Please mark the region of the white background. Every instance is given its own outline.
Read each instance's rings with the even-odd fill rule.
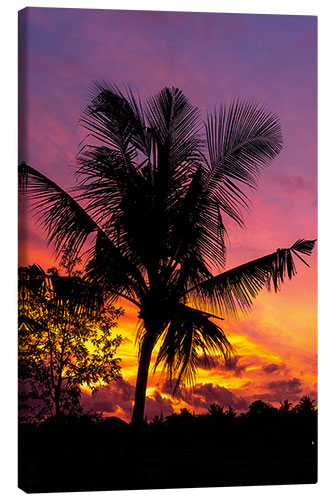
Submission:
[[[251,0],[216,1],[212,0],[199,1],[195,0],[125,0],[121,3],[110,0],[80,0],[44,1],[34,0],[32,4],[13,0],[0,11],[1,65],[0,123],[1,127],[0,162],[1,166],[0,187],[0,249],[1,253],[0,268],[1,291],[0,356],[1,377],[0,382],[0,494],[7,499],[24,497],[25,493],[17,489],[16,384],[16,281],[17,255],[17,218],[16,177],[17,155],[17,11],[27,6],[40,7],[55,7],[190,11],[276,14],[318,15],[319,39],[319,282],[319,480],[317,485],[276,486],[172,490],[129,491],[119,492],[95,492],[45,495],[39,494],[38,499],[51,498],[102,499],[111,497],[117,500],[153,500],[158,496],[159,500],[166,500],[172,497],[198,500],[209,496],[213,500],[231,496],[233,500],[242,499],[271,500],[283,498],[287,500],[298,497],[304,500],[314,497],[324,499],[333,497],[333,429],[332,379],[333,353],[333,323],[332,318],[333,308],[332,277],[333,257],[333,222],[333,184],[332,180],[333,160],[333,56],[333,10],[328,0],[310,1],[282,0],[278,2]]]

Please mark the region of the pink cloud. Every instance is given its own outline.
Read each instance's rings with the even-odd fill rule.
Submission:
[[[135,390],[135,386],[121,378],[119,380],[111,382],[108,387],[103,388],[93,395],[83,391],[81,402],[86,412],[90,410],[100,412],[107,416],[113,415],[123,419],[128,422],[131,420]],[[146,398],[145,411],[148,421],[152,420],[155,415],[160,416],[161,411],[165,417],[173,412],[173,408],[169,399],[164,399],[156,389],[152,396]]]
[[[255,393],[253,396],[253,399],[260,399],[266,402],[275,403],[275,404],[287,399],[294,403],[300,399],[300,397],[306,393],[306,391],[302,382],[299,378],[295,377],[291,379],[283,379],[270,382],[264,386],[262,392]]]

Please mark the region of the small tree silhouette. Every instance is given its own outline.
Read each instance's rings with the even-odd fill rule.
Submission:
[[[264,416],[266,416],[270,414],[274,411],[274,408],[270,405],[266,403],[261,400],[255,400],[249,407],[248,415],[251,417]]]
[[[224,413],[224,407],[214,403],[212,404],[211,404],[208,410],[208,414],[212,417],[216,418],[221,417]]]
[[[82,409],[80,404],[81,386],[85,385],[95,393],[101,385],[107,384],[120,374],[119,359],[114,357],[122,338],[112,332],[122,311],[111,306],[93,304],[93,300],[77,292],[87,292],[84,287],[89,287],[73,271],[74,266],[70,263],[71,269],[70,276],[64,277],[59,276],[59,272],[54,268],[49,276],[39,267],[35,265],[19,269],[19,333],[18,338],[19,356],[18,361],[19,379],[22,384],[20,394],[20,409],[38,419],[53,415],[58,422],[61,415],[79,413]],[[98,318],[93,314],[93,310],[98,313]]]
[[[293,404],[286,399],[282,402],[280,402],[279,412],[286,413],[290,412],[293,406]]]
[[[229,419],[235,419],[237,415],[235,409],[231,406],[229,406],[227,412],[226,410],[225,414]]]
[[[306,395],[301,398],[299,403],[294,407],[294,411],[299,414],[308,415],[314,413],[316,409],[314,405],[315,400],[311,400],[311,398],[307,395]]]

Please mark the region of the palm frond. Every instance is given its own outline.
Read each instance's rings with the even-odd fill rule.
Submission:
[[[24,194],[30,202],[30,206],[37,217],[39,224],[43,227],[46,232],[48,243],[53,243],[57,255],[60,254],[63,248],[67,247],[71,248],[74,254],[78,254],[90,234],[94,233],[99,228],[93,220],[79,204],[76,200],[54,182],[44,175],[25,163],[21,163],[19,167],[19,182],[20,192]]]
[[[256,188],[256,182],[262,170],[280,151],[282,147],[282,135],[279,121],[276,115],[272,114],[262,107],[258,107],[255,103],[243,101],[233,101],[229,107],[221,106],[220,111],[208,116],[205,126],[209,161],[204,162],[206,169],[206,187],[211,194],[219,203],[223,211],[238,223],[243,224],[242,208],[249,208],[249,200],[240,185],[244,185],[251,188]]]
[[[170,219],[170,225],[167,246],[174,251],[169,257],[169,261],[162,270],[161,276],[165,279],[176,285],[178,289],[194,284],[212,275],[208,267],[218,265],[224,268],[226,251],[225,242],[225,230],[220,211],[216,203],[210,200],[203,188],[203,180],[202,170],[200,166],[193,175],[185,193],[172,208]]]
[[[242,265],[222,273],[204,281],[193,287],[187,291],[186,295],[192,298],[199,303],[206,303],[223,315],[232,315],[237,316],[237,311],[246,312],[250,309],[254,299],[258,294],[261,289],[265,286],[269,289],[273,286],[275,292],[279,291],[282,283],[287,276],[290,280],[296,273],[296,266],[293,258],[293,254],[306,263],[298,254],[310,255],[315,245],[316,240],[309,240],[299,239],[291,248],[279,249],[275,252]]]
[[[140,99],[136,99],[132,90],[128,88],[127,95],[123,94],[116,85],[103,82],[93,82],[90,93],[90,103],[83,113],[80,123],[89,131],[91,137],[111,148],[121,153],[126,158],[132,158],[136,156],[135,149],[137,149],[143,153],[148,157],[150,153],[150,137],[144,122],[144,113]]]
[[[19,268],[18,277],[19,311],[19,323],[23,323],[35,328],[38,321],[31,317],[28,324],[26,319],[29,315],[27,312],[34,301],[36,299],[47,305],[48,301],[52,300],[52,307],[56,309],[58,315],[63,313],[65,321],[71,316],[93,319],[99,315],[103,307],[104,301],[104,297],[103,290],[97,285],[89,283],[82,278],[76,277],[61,276],[56,274],[48,274],[39,266],[34,265]]]
[[[59,276],[55,278],[47,277],[50,283],[52,295],[57,302],[59,309],[61,306],[66,313],[76,317],[89,318],[93,319],[98,317],[103,307],[104,301],[104,297],[103,290],[96,284],[92,284],[81,278]]]
[[[194,107],[179,89],[174,87],[170,88],[165,87],[155,96],[148,100],[146,115],[158,148],[158,164],[160,175],[165,175],[167,169],[171,169],[174,174],[182,175],[184,171],[181,167],[185,161],[187,165],[188,170],[192,162],[199,158],[199,149],[201,142],[198,132],[199,129],[198,124],[199,112],[198,108]]]
[[[135,297],[142,297],[147,288],[145,281],[137,266],[133,264],[132,259],[120,258],[118,252],[114,252],[114,249],[105,238],[102,232],[97,235],[95,247],[89,251],[90,259],[86,267],[85,278],[92,283],[96,283],[103,288],[107,294],[110,302],[116,301],[118,297],[122,296],[128,300],[136,304]]]
[[[85,204],[85,210],[89,212],[96,222],[107,230],[109,234],[114,230],[122,210],[121,204],[128,195],[128,191],[138,184],[142,185],[145,182],[139,170],[131,166],[129,169],[127,164],[123,161],[122,155],[115,151],[103,146],[104,147],[91,147],[83,152],[78,158],[79,167],[77,171],[79,182],[76,188],[77,193],[77,200]]]
[[[167,372],[170,382],[177,376],[177,380],[174,389],[175,394],[181,381],[190,384],[194,383],[198,365],[203,358],[206,363],[209,367],[211,356],[221,356],[227,361],[234,352],[234,350],[221,327],[211,321],[209,313],[181,304],[179,304],[174,314],[166,328],[162,339],[162,343],[157,356],[154,369],[155,369],[161,364],[164,371]]]
[[[61,253],[64,248],[70,248],[74,255],[80,252],[89,235],[93,234],[105,251],[119,273],[123,272],[128,284],[128,279],[134,280],[139,288],[146,286],[143,277],[135,262],[112,242],[106,233],[77,201],[55,183],[39,172],[23,162],[19,167],[19,182],[21,191],[31,202],[31,207],[38,218],[40,224],[46,232],[48,243],[53,243],[57,256]],[[89,252],[94,253],[95,244]]]

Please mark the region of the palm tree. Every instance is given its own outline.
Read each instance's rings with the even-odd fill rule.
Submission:
[[[301,398],[299,403],[298,404],[294,406],[293,410],[297,413],[304,414],[302,415],[307,415],[311,414],[316,411],[316,407],[314,405],[315,400],[311,400],[310,396],[306,395]]]
[[[136,305],[140,322],[137,334],[139,358],[132,424],[139,425],[143,418],[148,374],[153,348],[159,345],[155,366],[161,365],[171,380],[176,379],[175,390],[180,382],[193,383],[197,365],[203,359],[209,365],[210,356],[221,355],[227,360],[234,352],[222,328],[212,320],[250,310],[253,299],[265,285],[277,291],[286,276],[290,278],[296,274],[294,255],[304,261],[300,254],[310,255],[316,241],[299,240],[292,246],[226,271],[226,238],[225,217],[244,227],[243,211],[249,208],[249,200],[244,190],[256,187],[256,182],[262,170],[279,152],[282,146],[282,137],[278,118],[264,108],[250,102],[236,101],[208,116],[202,129],[199,112],[178,88],[165,88],[144,103],[129,88],[123,92],[113,84],[93,83],[90,102],[79,121],[89,132],[77,158],[77,184],[71,195],[40,172],[24,163],[20,164],[20,188],[27,193],[32,208],[45,230],[48,242],[54,245],[57,256],[67,247],[77,254],[86,249],[86,277],[108,291],[110,300],[124,298]]]

